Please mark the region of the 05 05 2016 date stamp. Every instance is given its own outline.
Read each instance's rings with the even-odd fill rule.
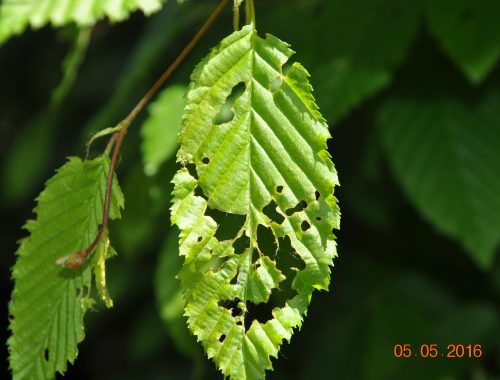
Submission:
[[[395,344],[393,348],[393,355],[397,358],[481,358],[483,354],[483,350],[481,344],[449,344],[445,347],[434,343],[430,344],[421,344],[417,345],[407,344]]]

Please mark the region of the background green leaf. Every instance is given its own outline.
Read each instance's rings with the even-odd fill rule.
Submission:
[[[142,141],[141,148],[143,156],[144,166],[145,173],[150,176],[156,174],[162,164],[167,160],[173,156],[178,147],[177,136],[180,129],[182,116],[186,101],[184,97],[186,90],[185,86],[175,85],[167,88],[160,93],[158,99],[149,106],[149,117],[144,123],[141,129]]]
[[[500,25],[497,18],[500,13],[500,3],[496,1],[480,0],[442,0],[440,1],[427,1],[427,17],[430,29],[444,50],[463,71],[471,82],[478,85],[497,63],[500,52]]]
[[[500,98],[497,93],[488,93],[477,101],[466,103],[453,99],[428,99],[400,97],[386,103],[379,113],[378,120],[389,161],[396,177],[403,187],[410,199],[424,216],[430,220],[438,229],[461,242],[479,264],[486,267],[492,266],[495,251],[500,241],[500,178],[498,174],[500,170],[500,116],[497,111],[500,106]]]
[[[315,30],[320,42],[317,46],[319,50],[317,54],[323,58],[317,72],[313,70],[313,77],[322,78],[316,82],[317,91],[321,94],[318,101],[328,120],[334,121],[344,117],[351,109],[360,105],[362,101],[380,91],[390,83],[394,69],[401,63],[418,31],[421,5],[418,1],[410,2],[399,0],[377,0],[371,1],[357,0],[353,1],[331,0],[323,3],[322,11],[331,16],[319,19],[315,26]]]

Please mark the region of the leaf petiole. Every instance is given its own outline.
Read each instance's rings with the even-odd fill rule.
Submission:
[[[233,11],[233,27],[235,31],[239,29],[240,15],[240,7],[243,2],[243,0],[234,0]]]
[[[252,0],[245,0],[246,8],[245,7],[246,15],[246,22],[247,24],[251,24],[254,28],[256,27],[255,18],[255,12],[254,1]]]
[[[114,134],[124,128],[124,126],[123,122],[120,122],[117,126],[103,129],[92,136],[91,139],[87,142],[86,147],[86,160],[89,156],[89,154],[90,148],[93,142],[99,138],[107,136],[111,134],[115,135]],[[110,153],[114,140],[113,136],[112,136],[106,148],[105,153],[108,154]]]

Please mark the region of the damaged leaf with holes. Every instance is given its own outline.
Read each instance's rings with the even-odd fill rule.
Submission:
[[[185,312],[189,327],[225,376],[235,379],[261,379],[272,366],[271,358],[276,358],[283,340],[290,341],[295,328],[300,328],[314,289],[327,290],[330,282],[330,268],[336,252],[333,230],[339,228],[340,213],[333,192],[339,181],[325,143],[330,137],[327,125],[316,106],[306,70],[298,63],[287,64],[293,53],[287,44],[270,35],[260,38],[252,26],[246,26],[225,39],[195,69],[187,96],[187,104],[179,138],[181,146],[177,157],[183,166],[174,177],[172,220],[180,229],[180,253],[185,259],[179,276],[186,304]]]

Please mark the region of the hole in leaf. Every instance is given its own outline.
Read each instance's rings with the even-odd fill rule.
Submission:
[[[316,219],[319,223],[322,219],[320,216],[317,216]]]
[[[230,105],[226,103],[222,108],[220,112],[217,114],[213,120],[213,124],[216,125],[220,125],[232,121],[235,115],[231,108],[232,105]]]
[[[221,108],[218,114],[214,117],[213,122],[214,125],[220,125],[232,121],[235,116],[232,108],[236,100],[244,93],[245,89],[245,85],[243,82],[239,82],[233,89],[231,93],[227,98],[225,104]]]
[[[311,226],[310,225],[307,221],[303,221],[301,225],[301,228],[303,232],[304,232],[310,229]]]
[[[231,300],[224,300],[218,301],[218,304],[219,306],[229,310],[237,306],[240,301],[240,299],[239,298],[235,298]]]
[[[202,241],[203,239],[202,235],[201,237],[200,235],[197,240],[198,243]]]
[[[286,236],[283,238],[279,238],[278,241],[279,246],[278,249],[278,256],[275,261],[277,267],[282,273],[286,277],[285,280],[280,283],[277,291],[272,293],[271,298],[275,306],[285,305],[286,301],[292,298],[296,295],[296,291],[292,287],[293,280],[295,279],[297,272],[305,269],[305,263],[292,247],[290,237]]]
[[[234,317],[240,316],[242,314],[242,310],[238,306],[239,302],[240,304],[240,300],[239,298],[235,298],[235,299],[228,301],[230,300],[219,301],[218,304],[219,306],[231,311],[231,315]]]
[[[204,157],[202,160],[202,162],[203,164],[208,165],[210,163],[210,159],[208,157]]]
[[[195,178],[199,178],[197,176],[196,165],[193,163],[187,163],[185,166],[187,169],[190,175]]]
[[[264,255],[265,254],[274,259],[277,250],[276,241],[272,229],[264,226],[260,224],[257,229],[257,242],[258,246]],[[260,256],[257,250],[255,250],[254,255],[254,261],[258,260]]]
[[[220,271],[224,268],[227,263],[229,259],[228,257],[221,258],[217,257],[212,257],[211,262],[211,269],[214,273]],[[213,250],[210,250],[210,254],[212,255],[213,254]]]
[[[233,88],[231,93],[228,98],[234,104],[238,98],[242,96],[246,88],[245,84],[244,82],[240,82],[234,87]]]
[[[320,197],[320,195],[321,195],[319,191],[315,191],[315,195],[316,201],[318,201]]]
[[[256,262],[261,256],[262,253],[257,250],[258,249],[253,249],[252,252],[252,262]]]
[[[47,361],[48,363],[49,359],[49,350],[46,348],[44,351],[44,357],[45,361]]]
[[[263,324],[274,318],[272,311],[276,306],[271,300],[266,303],[263,302],[255,305],[252,301],[247,303],[248,312],[245,316],[245,329],[248,330],[254,320],[256,320]],[[278,290],[274,289],[273,293]]]
[[[236,325],[241,326],[243,324],[241,320],[240,320],[236,322]]]
[[[275,201],[273,200],[262,210],[264,214],[270,218],[270,219],[278,224],[282,224],[285,219],[285,218],[282,214],[277,211],[277,205]]]
[[[280,193],[281,194],[284,188],[282,187],[284,186],[279,185],[281,186],[277,186],[276,189],[277,193]]]
[[[277,91],[281,86],[282,84],[282,78],[280,77],[278,77],[276,78],[270,82],[270,91],[273,92]]]
[[[307,202],[303,200],[302,200],[293,208],[287,209],[286,211],[286,215],[289,216],[293,215],[295,213],[303,211],[306,207],[307,209]]]
[[[235,307],[231,309],[231,314],[233,317],[237,317],[241,315],[242,315],[242,310],[240,308],[236,307]]]
[[[278,254],[289,255],[293,253],[294,251],[291,244],[291,241],[288,235],[287,236],[278,238]]]
[[[205,213],[206,216],[210,216],[218,225],[215,235],[218,241],[229,240],[234,239],[244,224],[246,217],[243,215],[239,215],[222,212],[222,211],[208,207]]]
[[[207,199],[207,198],[204,193],[201,187],[198,185],[197,187],[196,185],[194,192],[195,196],[198,196],[204,198],[206,201]]]
[[[219,339],[219,342],[223,343],[226,337],[226,335],[224,334],[222,334]]]
[[[239,273],[237,272],[235,276],[231,279],[230,284],[235,285],[236,285],[238,281],[238,277]]]
[[[237,239],[233,242],[234,253],[238,255],[239,255],[245,252],[245,250],[249,248],[250,246],[250,240],[246,235],[242,235]]]

